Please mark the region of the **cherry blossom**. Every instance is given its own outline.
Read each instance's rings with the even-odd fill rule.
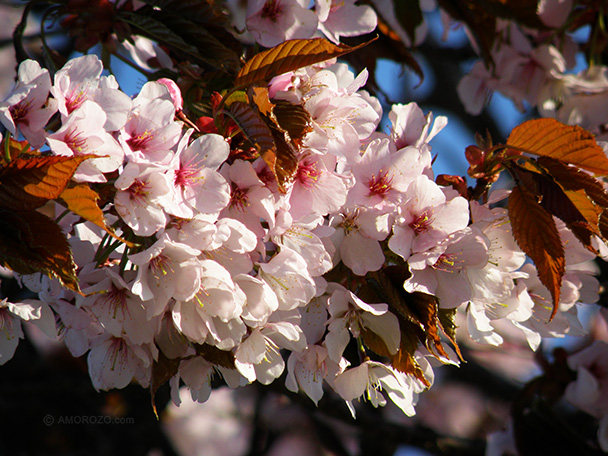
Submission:
[[[335,391],[346,401],[354,417],[355,410],[351,403],[354,399],[362,398],[368,401],[375,407],[386,405],[386,398],[381,392],[385,390],[389,398],[408,416],[413,416],[415,412],[414,390],[408,377],[390,367],[378,362],[366,360],[360,365],[337,375],[333,382]]]
[[[0,105],[0,121],[13,136],[17,136],[17,128],[34,148],[39,148],[44,144],[45,136],[44,127],[57,109],[57,103],[55,99],[49,99],[49,93],[51,86],[50,76],[48,70],[41,68],[37,62],[32,60],[26,60],[19,66],[17,83],[11,92]]]
[[[220,165],[229,157],[229,146],[221,136],[213,134],[209,134],[200,137],[188,145],[189,135],[184,135],[169,167],[174,172],[173,189],[173,203],[166,208],[167,212],[175,216],[187,219],[192,217],[197,213],[219,213],[230,201],[230,192],[228,183],[217,171]]]
[[[22,326],[22,322],[28,322],[34,324],[44,331],[48,336],[53,338],[57,335],[54,316],[48,304],[40,301],[29,300],[25,302],[12,303],[7,301],[7,299],[3,299],[0,303],[0,329],[3,335],[0,339],[0,365],[4,364],[11,359],[19,343],[19,339],[24,337]]]
[[[556,221],[567,260],[557,312],[551,321],[552,296],[514,239],[508,212],[494,204],[501,198],[491,193],[487,202],[468,201],[472,189],[444,187],[435,181],[430,141],[446,127],[447,117],[426,113],[414,102],[389,106],[387,130],[378,129],[384,111],[379,99],[364,90],[369,71],[353,72],[349,66],[331,59],[256,82],[255,90],[267,88],[271,103],[293,103],[308,113],[306,131],[297,139],[287,178],[278,186],[277,169],[240,118],[227,119],[232,99],[251,96],[251,89],[213,95],[205,79],[207,62],[187,63],[164,51],[155,41],[136,36],[131,40],[110,36],[103,48],[117,46],[145,73],[160,66],[173,78],[145,83],[132,99],[124,93],[113,76],[104,76],[103,62],[92,54],[71,59],[53,75],[30,59],[20,64],[16,85],[0,105],[0,120],[8,132],[52,156],[94,155],[79,166],[72,179],[100,196],[95,213],[106,221],[108,233],[100,222],[83,222],[82,213],[65,215],[69,201],[55,207],[55,216],[69,243],[82,294],[41,273],[17,277],[38,299],[0,305],[0,365],[14,356],[25,325],[35,325],[51,337],[61,339],[74,356],[87,356],[87,367],[95,389],[123,388],[132,382],[150,386],[153,365],[167,357],[173,364],[171,384],[174,401],[182,379],[195,401],[205,402],[212,393],[212,377],[219,374],[231,389],[253,382],[268,385],[285,373],[286,389],[304,393],[317,405],[325,393],[338,393],[355,416],[354,400],[365,399],[377,408],[392,400],[407,416],[413,416],[418,396],[434,381],[431,363],[457,364],[455,351],[435,356],[423,344],[409,349],[402,344],[405,316],[389,293],[374,300],[363,294],[371,283],[397,269],[405,272],[397,285],[404,294],[423,293],[432,297],[443,317],[452,313],[466,318],[469,336],[477,342],[497,346],[506,339],[505,328],[519,330],[534,350],[543,338],[586,334],[577,311],[599,300],[597,272],[589,262],[598,255],[584,247],[562,221]],[[491,55],[494,66],[478,60],[457,86],[467,111],[478,115],[495,90],[510,98],[518,108],[537,107],[541,114],[585,127],[601,139],[607,132],[608,71],[599,64],[571,74],[579,43],[503,19],[497,20],[493,47],[477,51]],[[257,0],[229,6],[243,16],[242,26],[230,32],[239,40],[271,48],[289,39],[324,35],[333,42],[374,31],[379,19],[406,43],[419,44],[427,34],[424,20],[407,32],[397,18],[393,1]],[[567,399],[600,420],[599,443],[608,449],[608,417],[602,360],[606,344],[597,342],[567,359],[577,378],[566,387]],[[570,27],[571,0],[541,0],[537,7],[538,18],[549,27]],[[192,100],[213,126],[194,130]],[[415,375],[395,362],[405,351],[420,369]],[[592,242],[605,258],[608,250],[599,237]],[[376,359],[370,339],[383,346]],[[440,11],[445,24],[454,24],[445,11]],[[209,352],[226,358],[218,363]]]
[[[329,332],[325,339],[329,358],[336,362],[340,361],[344,350],[350,339],[349,332],[356,338],[360,337],[362,331],[368,330],[378,335],[384,342],[389,353],[396,353],[399,347],[400,339],[399,323],[396,316],[388,310],[388,305],[384,303],[376,304],[365,303],[354,294],[336,284],[336,289],[332,294],[329,300],[329,310],[331,317],[328,323]]]
[[[319,19],[319,28],[329,39],[335,43],[339,42],[341,36],[356,36],[371,32],[376,28],[377,22],[377,17],[375,11],[368,5],[355,5],[355,0],[315,0],[315,11]]]
[[[317,17],[314,12],[308,9],[308,2],[304,0],[255,0],[247,3],[247,27],[258,43],[266,47],[272,47],[288,39],[309,38],[314,34],[318,26]]]
[[[83,162],[79,167],[74,176],[75,181],[98,182],[106,182],[104,174],[117,170],[124,160],[124,153],[117,141],[103,128],[106,121],[106,115],[101,106],[92,101],[85,101],[66,118],[61,128],[54,133],[47,136],[47,141],[52,150],[58,155],[75,156],[89,154],[97,155],[104,158],[89,159]]]

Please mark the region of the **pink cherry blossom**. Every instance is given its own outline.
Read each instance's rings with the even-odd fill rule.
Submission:
[[[337,255],[333,258],[335,263],[340,260],[357,275],[364,276],[367,272],[379,270],[384,263],[385,257],[379,242],[387,237],[390,231],[390,216],[374,209],[357,208],[346,211],[332,218],[331,224],[336,230],[331,239],[335,246]]]
[[[169,197],[170,189],[165,167],[146,164],[128,163],[114,184],[117,190],[114,200],[114,204],[119,215],[138,235],[145,236],[151,235],[165,227],[168,217],[163,208],[171,203],[166,201]]]
[[[117,170],[124,160],[124,152],[117,142],[103,127],[106,122],[106,115],[100,106],[92,101],[85,101],[66,118],[61,128],[47,137],[47,142],[55,154],[67,156],[75,156],[89,154],[97,155],[104,158],[88,159],[79,166],[73,177],[75,181],[96,182],[106,182],[104,174]]]
[[[452,199],[448,199],[445,192],[437,185],[427,177],[423,175],[418,177],[408,188],[405,202],[399,208],[399,215],[393,228],[393,235],[389,240],[390,249],[407,260],[413,252],[421,252],[434,246],[450,234],[466,227],[469,221],[468,204],[464,198],[457,196]]]
[[[355,5],[355,0],[315,0],[315,11],[319,19],[319,28],[329,39],[335,43],[339,42],[341,36],[356,36],[368,33],[374,30],[377,24],[377,17],[375,11],[368,5]]]
[[[310,38],[317,29],[318,22],[315,13],[308,9],[308,0],[255,0],[247,3],[247,27],[257,42],[266,47],[273,47],[286,40],[295,39]]]
[[[42,69],[36,61],[26,60],[19,65],[17,83],[10,94],[0,105],[0,121],[13,136],[17,135],[18,128],[33,148],[39,148],[44,144],[45,138],[44,127],[57,109],[57,102],[53,99],[49,99],[49,93],[51,86],[50,76],[48,70]]]
[[[354,408],[350,402],[361,398],[368,401],[375,407],[386,405],[386,399],[382,393],[384,389],[392,402],[396,405],[408,416],[412,416],[416,413],[414,407],[415,403],[414,390],[411,384],[411,380],[404,374],[390,367],[378,362],[367,360],[357,366],[337,375],[333,382],[336,391],[348,404],[352,414],[355,415]]]
[[[222,136],[214,134],[207,134],[198,138],[188,145],[189,135],[185,135],[180,142],[178,149],[171,162],[168,166],[173,173],[173,183],[172,190],[173,203],[165,208],[168,213],[181,218],[192,218],[197,212],[217,214],[229,204],[230,196],[229,186],[224,177],[216,171],[228,157],[230,148]]]
[[[129,97],[118,89],[118,85],[113,76],[101,77],[103,66],[98,57],[94,55],[86,55],[69,60],[55,75],[54,84],[51,90],[53,97],[57,100],[58,108],[64,122],[72,112],[81,107],[85,101],[92,100],[102,107],[105,114],[104,128],[108,131],[116,131],[123,127],[127,119],[128,114],[131,108],[131,101]]]
[[[382,339],[390,353],[396,353],[399,348],[400,338],[399,322],[396,316],[388,310],[388,304],[382,303],[367,304],[350,291],[334,283],[334,290],[329,300],[329,310],[331,317],[328,323],[328,333],[325,340],[329,358],[338,363],[350,339],[350,334],[355,338],[360,337],[363,330],[369,330]]]
[[[328,169],[322,156],[315,154],[306,154],[300,161],[289,196],[291,217],[296,221],[311,213],[323,215],[339,210],[346,200],[346,185],[344,179]]]
[[[135,379],[145,388],[149,383],[152,362],[156,352],[153,345],[142,346],[134,344],[125,339],[103,336],[93,347],[86,358],[92,383],[96,390],[108,390],[114,388],[123,388]]]

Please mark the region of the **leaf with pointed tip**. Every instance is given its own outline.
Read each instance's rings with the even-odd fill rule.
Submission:
[[[104,215],[97,202],[100,199],[98,193],[91,189],[88,184],[84,183],[79,184],[71,183],[64,190],[59,197],[66,205],[68,209],[83,218],[93,223],[105,231],[113,237],[132,247],[133,244],[121,238],[115,234],[113,229],[106,224]]]
[[[352,47],[341,44],[336,45],[323,38],[314,38],[312,39],[299,39],[286,41],[272,48],[257,54],[249,60],[245,64],[238,73],[234,83],[235,88],[241,88],[260,82],[269,80],[278,75],[310,65],[318,63],[347,54],[367,45],[371,41]]]
[[[448,339],[452,344],[457,354],[461,360],[464,360],[459,347],[457,343],[456,336],[456,331],[458,327],[455,322],[457,312],[457,308],[447,309],[439,308],[438,315],[440,326],[443,332]]]
[[[598,175],[608,175],[608,158],[591,133],[578,126],[566,125],[552,118],[545,118],[526,121],[513,129],[507,141],[507,146],[512,146],[521,151],[536,155],[549,157],[560,160],[566,163],[572,164]]]
[[[440,318],[438,299],[432,295],[420,292],[408,293],[403,288],[403,283],[410,274],[408,268],[403,266],[389,266],[380,271],[368,273],[367,280],[368,287],[362,287],[365,297],[359,296],[367,302],[379,301],[387,303],[390,311],[396,315],[399,321],[401,336],[401,347],[399,351],[394,357],[397,363],[403,363],[410,368],[416,364],[413,357],[418,344],[423,344],[433,355],[439,359],[448,357],[441,340],[440,333],[443,329]],[[457,352],[461,353],[454,338],[445,333],[454,344]],[[410,359],[401,350],[413,350],[408,352]],[[377,299],[373,301],[372,289]],[[412,344],[412,338],[416,339],[418,343]]]
[[[155,10],[161,10],[170,12],[174,14],[186,17],[194,22],[209,25],[216,25],[226,27],[230,27],[230,18],[223,10],[221,2],[202,0],[142,0],[143,3],[153,6]]]
[[[48,201],[58,198],[81,163],[94,155],[85,155],[69,157],[62,156],[21,155],[0,169],[0,207],[16,211],[27,211],[39,208]]]
[[[576,191],[583,190],[591,201],[604,208],[608,208],[608,193],[602,183],[589,174],[573,166],[567,164],[559,160],[546,157],[539,157],[537,161],[565,191],[570,190]]]
[[[267,149],[271,149],[275,147],[273,138],[269,128],[258,113],[247,103],[237,101],[230,104],[230,115],[238,127],[252,144],[260,152]]]
[[[565,270],[565,255],[559,234],[552,215],[541,206],[538,200],[538,196],[521,186],[516,186],[511,193],[508,205],[508,211],[514,237],[520,247],[535,263],[540,281],[550,291],[553,301],[552,319],[557,312],[562,280]]]
[[[408,375],[412,375],[419,380],[426,386],[429,387],[430,383],[426,378],[423,371],[414,356],[419,344],[419,341],[414,332],[408,330],[407,325],[401,326],[401,336],[400,347],[395,355],[390,356],[390,362],[393,368]]]
[[[297,170],[298,165],[297,152],[297,145],[294,144],[287,131],[280,127],[274,113],[274,109],[275,105],[269,100],[267,87],[256,92],[256,96],[252,100],[261,117],[269,128],[269,129],[276,147],[262,151],[261,155],[270,168],[278,184],[278,188],[282,193],[286,193],[286,185],[291,182]]]
[[[391,357],[391,355],[384,341],[381,336],[370,330],[364,327],[361,327],[360,334],[365,345],[369,348],[375,353],[381,356]]]
[[[608,239],[608,209],[606,209],[600,214],[599,223],[600,232],[601,232],[603,237],[607,239]]]
[[[496,36],[496,16],[486,11],[479,2],[473,2],[466,0],[438,0],[439,5],[454,19],[467,25],[472,34],[479,49],[482,57],[488,63],[493,63],[492,50]]]
[[[592,244],[593,236],[601,236],[598,224],[602,208],[589,199],[583,188],[574,189],[577,185],[571,183],[567,184],[568,190],[563,189],[561,182],[556,182],[551,174],[541,174],[512,164],[507,167],[519,184],[536,196],[541,206],[551,214],[561,219],[587,249],[595,254],[599,253]],[[554,171],[557,166],[553,166]]]
[[[241,65],[238,55],[233,48],[241,49],[240,43],[222,27],[218,23],[196,20],[197,15],[187,15],[188,10],[178,6],[173,9],[171,5],[162,11],[153,11],[147,17],[158,21],[192,48],[197,50],[197,54],[192,56],[216,68],[222,68],[234,74],[238,71]],[[182,49],[174,46],[174,52],[181,53]],[[181,3],[181,1],[172,3]]]
[[[159,388],[177,374],[181,358],[167,358],[162,351],[159,350],[158,359],[153,362],[152,369],[152,373],[150,381],[150,392],[152,408],[158,420],[158,415],[155,400],[155,395]]]
[[[26,211],[16,212],[1,208],[0,213],[0,264],[20,274],[32,274],[38,272],[57,278],[67,287],[79,293],[80,291],[76,274],[76,269],[68,242],[60,227],[52,220],[43,214],[36,211]]]

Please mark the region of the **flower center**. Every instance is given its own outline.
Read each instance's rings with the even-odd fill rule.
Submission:
[[[447,254],[449,253],[445,253],[440,256],[432,267],[433,269],[442,271],[447,272],[456,272],[461,269],[460,265],[461,261],[458,259],[458,255],[455,253]]]
[[[128,193],[131,201],[137,201],[141,203],[145,200],[147,193],[148,188],[146,183],[135,179],[131,186],[126,190]]]
[[[272,21],[272,22],[276,22],[277,18],[282,12],[282,6],[279,0],[267,0],[262,9],[261,16],[264,19],[268,19]]]
[[[131,147],[132,151],[145,149],[147,145],[154,137],[154,133],[147,130],[143,132],[134,136],[127,140],[127,144]]]
[[[316,185],[318,179],[322,172],[316,168],[316,163],[311,161],[307,163],[303,162],[300,162],[296,173],[296,178],[300,183],[304,187],[308,189]]]
[[[17,124],[22,123],[28,125],[28,121],[27,116],[30,110],[30,103],[28,102],[22,103],[24,102],[20,102],[15,105],[9,107],[9,111],[14,123]]]
[[[344,214],[343,212],[343,220],[338,226],[343,228],[346,235],[348,235],[355,231],[359,229],[359,226],[357,222],[358,214],[358,210],[353,211],[355,212],[351,212]]]
[[[244,212],[246,207],[249,206],[247,191],[242,189],[235,185],[233,185],[231,192],[231,197],[230,202],[228,206],[238,211]]]
[[[86,99],[87,90],[74,90],[65,96],[65,101],[66,107],[68,114],[70,114],[82,105]]]
[[[392,183],[393,177],[389,175],[388,171],[380,170],[378,175],[372,174],[372,177],[368,180],[369,196],[378,196],[382,198],[382,199],[386,198],[387,194],[392,188]]]
[[[431,225],[432,221],[432,210],[429,209],[420,214],[411,222],[410,222],[409,226],[416,234],[420,234],[420,233],[428,230]]]
[[[150,259],[150,269],[152,272],[154,277],[158,279],[162,277],[174,272],[171,259],[162,254]]]
[[[84,138],[81,132],[75,130],[68,134],[65,138],[65,143],[75,155],[82,154],[86,144],[86,138]]]
[[[120,311],[121,315],[121,320],[124,320],[126,315],[128,314],[127,300],[127,296],[128,290],[124,289],[119,289],[113,284],[111,289],[106,296],[106,302],[113,311],[113,316],[115,319]]]
[[[193,185],[193,184],[197,177],[198,171],[197,169],[189,168],[180,168],[175,171],[175,178],[174,182],[176,187],[185,187]]]

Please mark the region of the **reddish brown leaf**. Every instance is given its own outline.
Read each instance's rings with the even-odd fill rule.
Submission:
[[[68,209],[83,218],[93,223],[104,230],[113,237],[120,240],[130,246],[132,246],[132,244],[116,235],[111,227],[106,224],[104,215],[97,203],[100,196],[85,183],[77,184],[72,183],[61,193],[60,197],[66,205]]]
[[[384,341],[381,336],[372,331],[362,327],[360,333],[362,338],[365,345],[369,348],[375,353],[381,356],[391,357],[391,355]]]
[[[70,157],[60,156],[41,156],[21,155],[0,170],[0,207],[16,211],[29,211],[40,207],[50,200],[58,198],[81,163],[92,156],[86,155]]]
[[[554,158],[587,170],[597,175],[608,175],[608,159],[602,148],[597,144],[593,135],[581,127],[565,125],[552,118],[544,118],[527,121],[513,129],[507,141],[507,145],[515,147],[527,153]]]
[[[395,314],[399,321],[402,341],[400,351],[395,358],[402,362],[407,359],[404,349],[411,349],[409,356],[413,356],[418,344],[422,344],[439,359],[448,357],[441,340],[440,333],[443,329],[440,317],[438,299],[434,296],[421,292],[407,293],[403,288],[403,282],[409,275],[407,268],[396,266],[389,266],[383,270],[367,274],[369,287],[362,287],[362,291],[368,294],[363,299],[369,302],[373,300],[370,296],[370,287],[374,292],[378,301],[387,303],[391,312]],[[451,342],[455,343],[455,338],[446,333]],[[446,326],[450,331],[449,319],[445,319]],[[412,340],[419,341],[414,344],[412,350]],[[407,365],[411,367],[412,363],[408,361]],[[456,344],[456,351],[460,353]]]
[[[270,79],[278,75],[333,58],[338,57],[354,51],[368,44],[370,42],[352,47],[341,44],[335,45],[323,38],[308,39],[288,40],[272,48],[257,54],[247,62],[238,73],[234,83],[235,87],[240,88]]]
[[[236,102],[231,104],[230,109],[234,120],[257,150],[272,172],[277,182],[280,192],[286,192],[286,186],[293,178],[297,169],[298,161],[296,155],[297,151],[286,131],[279,127],[273,113],[274,106],[268,99],[267,89],[253,91],[252,99],[253,108],[245,103]]]
[[[438,312],[438,316],[441,329],[445,335],[452,344],[457,354],[461,360],[464,360],[461,353],[460,349],[457,343],[456,334],[457,326],[455,322],[457,312],[457,308],[448,309],[440,308]]]
[[[254,110],[249,104],[241,102],[235,102],[230,105],[231,117],[250,142],[260,151],[274,148],[275,146],[273,138],[269,128],[262,119],[259,113]]]
[[[286,131],[293,142],[299,146],[304,136],[312,130],[311,119],[310,115],[303,105],[297,105],[281,100],[275,102],[273,112],[280,128]]]
[[[36,211],[15,212],[0,208],[0,263],[14,271],[23,274],[29,274],[40,272],[53,277],[58,277],[65,286],[75,291],[80,292],[76,275],[76,269],[67,239],[58,225],[48,217]]]
[[[155,400],[155,394],[159,388],[177,374],[181,359],[179,358],[172,359],[166,357],[162,351],[159,351],[158,360],[154,361],[152,367],[152,373],[150,383],[150,391],[152,408],[158,420],[158,415]]]
[[[465,0],[439,0],[439,4],[450,16],[456,20],[466,24],[474,37],[480,51],[481,55],[486,62],[493,62],[491,51],[496,37],[496,16],[486,10],[477,2],[473,2]]]
[[[608,208],[608,193],[602,183],[589,174],[573,166],[570,166],[558,160],[547,157],[539,157],[538,162],[565,191],[570,190],[583,190],[591,201],[604,208]]]
[[[26,153],[32,155],[36,155],[38,151],[31,151],[29,143],[26,141],[18,141],[13,138],[9,136],[9,137],[4,138],[0,145],[1,146],[0,155],[0,167],[4,167],[8,165],[9,162],[15,159],[20,155]]]
[[[607,239],[608,239],[608,209],[605,209],[600,216],[599,221],[599,227],[603,237]]]
[[[277,181],[279,191],[285,193],[287,190],[286,185],[292,181],[297,171],[298,165],[297,152],[294,146],[293,146],[287,133],[283,130],[270,119],[266,119],[276,146],[274,149],[268,149],[262,153],[262,157],[269,166],[273,173]]]
[[[592,245],[592,239],[594,235],[601,236],[598,224],[602,209],[590,200],[583,189],[566,190],[549,175],[527,170],[515,165],[510,165],[508,168],[520,186],[534,195],[539,201],[541,206],[551,214],[561,219],[587,249],[596,254],[597,250]],[[572,189],[577,185],[567,184]]]
[[[411,375],[421,381],[428,387],[430,386],[430,382],[425,378],[424,373],[419,364],[415,359],[414,354],[419,344],[418,339],[414,333],[407,330],[407,326],[401,326],[401,339],[399,351],[394,355],[390,356],[391,365],[398,371]]]
[[[538,197],[525,188],[517,186],[513,190],[509,198],[508,211],[514,237],[520,247],[535,263],[540,281],[545,285],[550,292],[553,300],[553,310],[551,320],[557,311],[559,300],[562,280],[565,270],[565,261],[564,250],[552,215],[543,208],[538,201]]]

